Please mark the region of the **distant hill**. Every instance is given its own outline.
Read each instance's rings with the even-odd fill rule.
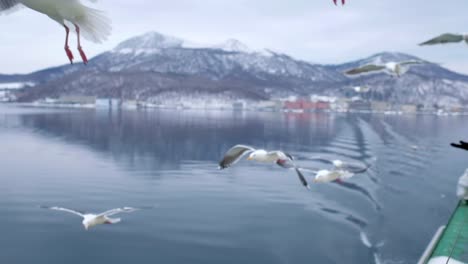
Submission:
[[[354,78],[349,78],[341,73],[347,69],[372,62],[380,63],[418,58],[407,54],[384,52],[357,61],[336,65],[326,65],[314,64],[293,58],[287,55],[269,50],[253,50],[237,40],[229,40],[224,43],[208,46],[195,45],[181,39],[152,32],[123,41],[111,51],[105,52],[91,59],[88,66],[78,64],[55,67],[24,75],[0,75],[0,83],[11,82],[35,82],[35,86],[27,89],[20,99],[24,101],[29,101],[45,97],[55,97],[66,94],[94,95],[104,97],[122,97],[128,99],[176,100],[183,97],[215,98],[228,100],[239,99],[261,100],[292,95],[320,94],[324,95],[343,96],[355,86],[367,85],[371,87],[370,98],[397,103],[431,104],[468,104],[468,76],[455,73],[436,64],[427,64],[413,67],[400,78],[395,78],[382,73]]]

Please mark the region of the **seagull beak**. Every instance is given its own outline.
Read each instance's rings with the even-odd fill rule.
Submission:
[[[252,160],[253,158],[249,156],[248,158],[247,156],[247,160]]]
[[[315,177],[313,180],[314,183],[317,183],[318,181]]]

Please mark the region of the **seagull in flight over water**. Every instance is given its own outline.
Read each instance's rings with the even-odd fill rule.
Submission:
[[[246,160],[251,160],[260,162],[271,163],[275,163],[279,166],[288,169],[294,169],[296,172],[301,182],[306,188],[310,189],[309,185],[303,174],[301,173],[300,168],[296,166],[293,162],[293,157],[287,153],[278,150],[274,151],[268,151],[261,149],[256,149],[252,147],[244,145],[235,145],[226,152],[223,158],[219,163],[219,169],[224,169],[229,167],[233,165],[239,161],[246,154],[250,153]]]
[[[88,7],[82,4],[80,0],[0,0],[0,13],[11,9],[21,4],[29,8],[46,15],[64,27],[66,32],[65,43],[65,48],[66,54],[71,63],[73,63],[74,57],[68,45],[68,42],[70,29],[67,23],[71,23],[75,28],[77,35],[77,48],[84,64],[88,64],[88,59],[81,46],[81,35],[92,42],[99,43],[106,39],[110,34],[111,28],[109,19],[105,17],[101,11],[93,8]],[[95,3],[98,0],[88,0]]]
[[[122,220],[119,218],[110,218],[110,216],[121,213],[128,213],[133,212],[139,210],[146,209],[148,208],[143,208],[125,207],[112,209],[104,212],[95,214],[91,213],[87,213],[75,210],[55,206],[49,207],[51,206],[40,206],[41,208],[46,209],[53,210],[62,211],[77,215],[83,218],[82,224],[86,230],[94,226],[102,224],[116,224]]]

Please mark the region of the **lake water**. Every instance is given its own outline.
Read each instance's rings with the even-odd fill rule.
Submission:
[[[468,116],[444,117],[416,115],[396,116],[361,114],[300,114],[215,111],[114,111],[38,109],[0,105],[0,263],[113,263],[198,263],[202,264],[237,263],[375,263],[376,256],[384,263],[415,263],[438,227],[447,221],[456,204],[455,189],[457,180],[468,164],[468,153],[449,147],[450,142],[468,138]],[[282,149],[296,156],[300,165],[312,167],[330,167],[309,158],[319,155],[373,164],[369,173],[354,176],[344,184],[313,184],[310,191],[301,186],[294,172],[268,164],[258,164],[244,160],[226,170],[217,170],[217,163],[226,150],[238,142],[268,149]],[[85,232],[79,217],[62,212],[40,209],[39,205],[55,205],[92,212],[98,212],[121,206],[158,206],[154,209],[119,215],[123,221],[115,225],[100,225]],[[367,248],[359,237],[362,231],[374,246]],[[311,183],[313,175],[305,174]]]

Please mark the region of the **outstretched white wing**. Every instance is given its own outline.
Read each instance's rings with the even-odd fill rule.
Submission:
[[[255,151],[256,150],[252,147],[244,145],[235,145],[235,146],[228,150],[225,154],[223,158],[219,163],[219,168],[222,169],[228,168],[236,163],[246,154],[250,152]]]
[[[111,216],[120,213],[128,213],[140,210],[143,208],[125,207],[121,207],[123,208],[117,208],[106,211],[97,215],[97,217],[102,216]]]
[[[67,212],[70,213],[83,217],[85,213],[83,212],[78,211],[66,208],[54,206],[51,207],[47,206],[41,206],[41,208],[46,209],[61,211]]]

